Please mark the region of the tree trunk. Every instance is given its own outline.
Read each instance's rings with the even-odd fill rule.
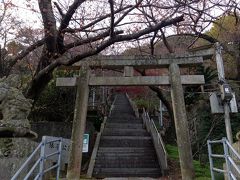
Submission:
[[[169,142],[176,139],[176,135],[175,131],[174,120],[173,111],[171,103],[164,97],[164,95],[158,87],[154,86],[149,86],[149,87],[152,91],[156,92],[156,93],[158,97],[163,103],[166,107],[169,115],[170,121],[170,125],[171,127],[166,129],[166,133],[168,138],[165,138],[165,142]]]
[[[43,69],[49,65],[51,61],[51,56],[48,56],[47,53],[46,49],[44,47],[41,58],[34,76],[31,82],[27,88],[27,89],[24,94],[26,98],[31,98],[29,99],[37,100],[40,94],[48,84],[51,80],[53,77],[52,72],[54,71],[52,70],[47,72],[40,76],[38,76],[38,73]]]

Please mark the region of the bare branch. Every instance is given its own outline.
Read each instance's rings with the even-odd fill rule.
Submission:
[[[58,10],[60,15],[63,17],[65,17],[65,15],[62,10],[60,6],[59,6],[57,2],[54,2],[54,4]]]
[[[154,42],[158,31],[155,31],[153,36],[150,41],[150,45],[151,55],[154,55],[154,52],[155,48],[154,47],[155,43]]]
[[[81,59],[86,57],[86,55],[87,53],[90,57],[91,56],[100,52],[107,47],[117,42],[119,42],[131,40],[136,39],[144,35],[158,30],[162,28],[184,20],[183,17],[184,16],[180,16],[175,18],[163,21],[155,25],[156,26],[149,27],[136,33],[134,33],[127,35],[121,35],[115,36],[108,40],[107,40],[99,46],[93,50],[88,52],[84,55],[83,54],[79,55],[76,56],[68,61],[63,60],[62,62],[61,60],[61,64],[67,65],[71,65],[76,62],[81,60]]]
[[[70,6],[67,12],[63,18],[60,25],[57,37],[57,43],[58,49],[60,54],[62,54],[64,50],[64,42],[63,44],[64,36],[64,32],[61,31],[65,29],[68,27],[68,26],[71,19],[73,15],[77,9],[85,0],[74,0],[73,4]]]
[[[11,60],[10,61],[9,66],[12,67],[17,63],[17,61],[22,59],[28,55],[30,53],[37,48],[41,46],[45,43],[45,38],[44,38],[40,40],[31,45],[24,50],[19,53],[16,57]]]
[[[109,31],[107,31],[105,32],[100,34],[92,37],[89,37],[85,39],[73,42],[74,43],[70,43],[66,45],[65,46],[65,50],[71,49],[71,48],[85,44],[97,41],[102,39],[108,36],[109,35]],[[122,32],[124,31],[115,31],[114,34],[114,36],[120,34],[124,33]]]
[[[101,21],[105,19],[110,17],[111,15],[111,13],[98,17],[98,19],[94,20],[88,24],[80,28],[70,29],[65,29],[61,32],[67,32],[71,33],[80,32],[86,29],[91,27]],[[123,8],[120,8],[115,11],[114,14],[116,14],[120,12],[130,8],[134,6],[131,5],[129,5]]]
[[[74,0],[73,4],[70,6],[62,21],[61,22],[59,29],[59,33],[60,32],[64,29],[67,28],[72,17],[76,10],[85,0]]]
[[[160,30],[162,34],[162,37],[164,45],[165,45],[169,52],[169,53],[173,53],[174,52],[167,40],[165,34],[161,28]]]
[[[111,16],[110,14],[111,19],[110,26],[110,37],[113,37],[114,33],[114,4],[113,0],[108,0],[110,7],[111,14],[110,12]]]
[[[130,9],[128,10],[116,21],[114,25],[116,26],[118,24],[124,19],[125,16],[126,18],[126,14],[127,15],[133,10],[140,5],[143,0],[139,0],[136,5],[131,7],[132,8],[128,8]]]
[[[51,0],[38,0],[39,6],[41,13],[43,21],[45,37],[46,46],[46,50],[49,56],[56,52],[56,36],[57,32],[56,27],[56,22],[53,11],[52,7]]]
[[[3,11],[1,16],[0,17],[0,24],[1,24],[5,16],[7,8],[4,0],[2,0],[3,6]]]

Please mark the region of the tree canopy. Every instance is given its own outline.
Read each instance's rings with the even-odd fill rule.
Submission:
[[[11,0],[3,0],[1,3],[2,14],[0,14],[1,29],[0,30],[3,41],[4,41],[2,49],[6,49],[5,46],[10,39],[22,44],[22,48],[12,57],[8,58],[8,66],[13,67],[20,62],[32,59],[31,65],[36,68],[31,69],[32,73],[32,77],[25,94],[29,98],[36,99],[52,78],[53,71],[58,67],[64,65],[69,66],[88,57],[95,55],[102,52],[111,53],[111,47],[115,46],[122,52],[129,43],[144,43],[149,42],[152,48],[157,41],[162,40],[170,52],[172,52],[171,47],[169,47],[166,38],[168,35],[179,34],[189,34],[197,38],[204,38],[213,43],[217,40],[213,37],[204,33],[208,27],[222,15],[230,12],[239,13],[239,0],[215,1],[202,0],[192,1],[164,0],[110,0],[106,1],[90,0],[63,0],[59,1],[43,0],[34,1],[30,0],[23,1],[19,6],[19,1]],[[23,14],[17,14],[19,9],[24,9],[30,11],[35,16],[27,17]],[[11,71],[8,71],[4,74],[8,75]],[[34,23],[29,25],[28,21]],[[11,16],[12,21],[8,22]],[[37,17],[41,17],[40,21]]]

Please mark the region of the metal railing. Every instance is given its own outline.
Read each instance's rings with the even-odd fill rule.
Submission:
[[[229,180],[235,180],[239,179],[240,175],[240,169],[239,165],[236,164],[236,160],[238,162],[240,162],[240,156],[238,153],[232,146],[225,137],[220,140],[211,141],[209,140],[207,141],[208,147],[209,160],[210,166],[211,176],[213,180],[215,180],[215,172],[219,173],[223,173]],[[214,167],[214,163],[213,158],[221,158],[225,160],[225,168],[222,169]],[[222,144],[223,148],[223,154],[214,154],[212,151],[212,145],[215,144]]]
[[[161,168],[163,171],[163,172],[168,169],[167,158],[167,154],[164,143],[161,136],[156,127],[154,121],[150,118],[148,113],[143,108],[143,112],[142,116],[143,122],[146,127],[147,131],[150,132],[151,135],[153,140],[154,145]]]
[[[26,180],[31,179],[38,180],[42,180],[43,176],[48,172],[54,169],[57,169],[56,176],[56,180],[58,180],[59,179],[60,171],[61,156],[62,150],[62,138],[57,138],[49,140],[48,141],[46,136],[43,136],[41,142],[33,152],[23,164],[20,168],[11,179],[12,180],[17,180],[22,173],[27,167],[33,161],[35,156],[39,153],[39,157],[31,167],[31,168],[24,177],[20,179]],[[45,152],[45,148],[47,144],[51,143],[55,143],[53,142],[59,142],[58,150],[50,154],[46,154]],[[58,160],[56,164],[46,169],[44,169],[44,164],[47,159],[52,156],[55,156],[53,155],[58,155]],[[36,169],[38,167],[39,169],[37,174],[34,178],[30,177]]]

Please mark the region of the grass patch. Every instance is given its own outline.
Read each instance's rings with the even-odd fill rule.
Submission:
[[[204,165],[200,164],[200,162],[195,160],[193,162],[195,171],[195,175],[197,180],[206,180],[211,179],[210,169],[208,164]],[[179,159],[178,148],[175,146],[167,144],[166,146],[166,150],[168,154],[168,156],[170,159],[175,160],[179,162]]]

